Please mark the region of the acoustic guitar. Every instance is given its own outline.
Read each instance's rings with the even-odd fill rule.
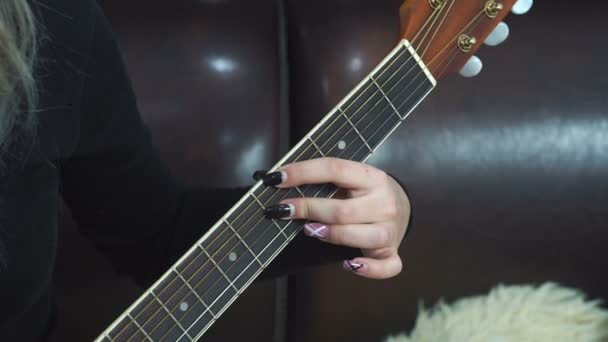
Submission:
[[[364,79],[289,152],[276,164],[272,171],[292,162],[323,157],[334,157],[363,163],[436,87],[437,81],[453,73],[459,73],[465,77],[475,76],[481,71],[482,63],[474,54],[482,44],[497,45],[506,39],[509,32],[508,26],[502,21],[510,11],[521,15],[530,9],[533,0],[406,0],[401,7],[401,38],[392,52]],[[306,221],[267,220],[263,213],[266,207],[285,198],[302,197],[332,197],[338,189],[332,184],[310,185],[289,189],[277,189],[258,182],[193,246],[95,340],[100,342],[129,341],[197,341],[222,314],[273,260],[301,230]]]

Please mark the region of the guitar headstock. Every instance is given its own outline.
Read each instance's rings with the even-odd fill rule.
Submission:
[[[507,37],[509,33],[509,27],[502,21],[510,11],[516,14],[525,14],[533,4],[531,0],[406,0],[400,9],[401,21],[401,38],[408,40],[417,51],[429,70],[437,80],[449,74],[458,72],[465,77],[471,77],[476,75],[481,71],[482,63],[474,54],[484,44],[492,46],[502,43]]]

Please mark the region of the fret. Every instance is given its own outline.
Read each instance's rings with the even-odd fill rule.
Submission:
[[[131,315],[130,313],[127,313],[127,317],[136,325],[139,330],[139,332],[143,334],[145,338],[149,340],[149,341],[153,341],[143,328],[140,325]],[[129,339],[131,339],[130,337]]]
[[[275,204],[280,201],[282,197],[281,195],[284,194],[284,189],[280,189],[272,186],[266,186],[264,185],[254,191],[252,195],[253,198],[257,198],[258,203],[263,203],[265,208],[265,206],[269,206]],[[255,209],[259,211],[259,207]]]
[[[226,218],[233,226],[237,228],[241,236],[243,236],[247,234],[251,228],[251,223],[256,222],[264,218],[263,213],[263,207],[260,206],[257,196],[247,196],[244,202],[233,212]],[[261,187],[256,190],[260,192],[265,191],[269,194],[272,194],[272,189],[267,187]],[[213,246],[207,250],[217,250],[217,243]],[[228,230],[228,227],[223,227],[222,231]],[[231,236],[231,234],[224,234],[227,236],[224,240]]]
[[[390,107],[386,105],[380,108],[377,108],[377,111],[371,114],[375,119],[369,120],[367,121],[365,126],[361,130],[362,134],[368,139],[368,141],[375,150],[378,147],[380,140],[376,134],[381,127],[386,126],[386,122],[391,125],[396,124],[400,122],[400,117],[394,115],[393,111]]]
[[[416,86],[413,92],[408,95],[405,101],[401,103],[398,107],[399,111],[406,113],[405,117],[407,117],[418,105],[433,89],[434,85],[424,74],[420,73],[413,82]]]
[[[212,262],[208,262],[207,254],[201,251],[202,247],[200,243],[195,246],[197,247],[192,253],[188,254],[183,262],[175,266],[177,270],[187,281],[201,299],[210,310],[214,317],[218,311],[213,309],[214,295],[219,295],[218,289],[221,289],[221,285],[228,284],[226,280]],[[173,274],[172,278],[176,278]]]
[[[307,197],[302,191],[300,188],[300,187],[297,186],[295,187],[294,188],[302,198]]]
[[[380,92],[398,117],[403,120],[405,118],[401,116],[401,115],[390,99],[379,84],[376,81],[371,75],[370,78],[375,86]]]
[[[252,200],[252,203],[259,202],[255,206],[255,210],[251,212],[251,216],[240,215],[235,217],[236,221],[229,221],[234,229],[238,231],[240,236],[254,254],[262,264],[269,258],[266,252],[261,255],[262,251],[268,244],[272,244],[271,248],[276,246],[270,242],[276,237],[281,236],[274,241],[281,243],[289,238],[285,233],[285,229],[288,225],[289,221],[281,220],[269,220],[264,217],[259,203],[268,203],[268,205],[277,203],[286,196],[298,196],[297,191],[293,189],[278,189],[271,187],[260,187],[253,192],[252,198],[257,198],[257,200]]]
[[[313,147],[314,146],[317,152],[323,157],[325,157],[325,155],[321,150],[313,139],[309,136],[308,139],[311,143]]]
[[[272,225],[267,222],[264,222],[256,227],[257,234],[253,242],[249,242],[252,249],[256,254],[259,260],[264,264],[269,260],[273,252],[281,246],[289,238],[284,234],[278,234],[275,230]],[[290,222],[285,222],[286,227],[289,227]]]
[[[158,340],[169,332],[174,327],[174,323],[170,319],[166,319],[167,315],[163,309],[163,303],[154,299],[154,294],[150,291],[148,291],[145,298],[147,302],[146,304],[135,308],[131,313],[136,322],[137,322],[152,340]]]
[[[114,341],[121,341],[119,342],[125,341],[138,333],[138,327],[135,323],[130,320],[128,316],[120,320],[114,328],[107,334],[110,339]]]
[[[223,277],[224,277],[237,293],[238,293],[241,291],[234,285],[233,280],[230,279],[222,269],[216,262],[211,255],[209,255],[205,249],[201,246],[199,244],[199,248],[206,254],[209,259],[213,264],[217,270],[219,270]]]
[[[293,150],[282,165],[286,165],[298,161],[302,161],[320,158],[323,157],[311,144],[307,138],[303,143]]]
[[[165,340],[186,342],[201,336],[269,263],[300,231],[304,222],[300,220],[267,220],[263,214],[264,208],[278,203],[285,198],[315,197],[328,198],[334,195],[338,189],[334,184],[314,184],[287,189],[280,189],[259,185],[218,223],[213,230],[202,239],[151,289],[138,300],[98,341],[150,341]],[[382,64],[359,85],[353,93],[345,99],[283,159],[282,165],[324,157],[334,157],[363,162],[377,148],[435,86],[435,82],[407,43],[401,43]]]
[[[372,148],[362,135],[357,128],[352,122],[348,116],[344,112],[341,108],[338,108],[340,115],[344,117],[348,123],[356,133],[358,136],[369,150],[370,152],[374,152]]]
[[[358,133],[352,128],[357,126],[351,121],[352,125],[347,121],[348,117],[340,113],[341,108],[334,112],[335,114],[328,124],[329,126],[324,129],[314,133],[313,137],[317,141],[323,142],[322,148],[326,147],[323,152],[328,156],[347,159],[349,159],[344,157],[348,155],[348,151],[353,149],[358,150],[359,147],[366,147],[366,143]],[[314,196],[320,188],[316,185],[312,194],[308,191],[304,192],[308,196]],[[364,153],[361,156],[362,159],[368,155]],[[364,150],[370,151],[368,147]]]
[[[149,341],[148,337],[141,331],[138,330],[134,335],[126,337],[122,337],[119,339],[114,340],[116,341],[124,342],[145,341]]]
[[[370,87],[366,94],[360,98],[355,100],[350,107],[343,106],[342,110],[350,119],[353,124],[358,128],[365,127],[370,120],[375,119],[373,115],[370,114],[385,106],[388,102],[384,97],[381,92],[377,91],[374,87]]]
[[[207,267],[213,267],[213,262],[210,260],[208,255],[212,255],[214,256],[219,253],[224,253],[226,246],[232,243],[233,238],[233,234],[230,233],[225,225],[221,225],[220,227],[213,232],[205,242],[204,251],[201,248],[204,246],[199,246],[199,248],[193,252],[198,256],[198,259],[194,259],[196,265],[204,266],[206,263]]]
[[[331,184],[323,184],[318,190],[315,196],[315,197],[322,198],[330,198],[338,189],[335,185]]]
[[[360,114],[357,112],[361,110],[365,111],[363,107],[373,101],[373,104],[381,98],[381,94],[377,93],[373,88],[371,80],[368,77],[362,81],[362,85],[352,96],[345,99],[343,103],[339,105],[345,112],[349,112],[351,120],[355,120],[355,115]]]
[[[246,247],[244,243],[240,242],[232,247],[227,256],[218,261],[218,267],[222,269],[227,279],[231,281],[234,285],[235,289],[237,289],[237,295],[241,292],[240,290],[245,284],[249,278],[247,276],[251,276],[264,267],[264,265],[257,257],[256,253],[249,248]]]
[[[265,220],[267,221],[271,221],[274,226],[278,229],[280,234],[283,234],[287,239],[287,235],[285,235],[281,226],[276,220],[269,220],[264,217]],[[262,209],[265,209],[265,207],[263,203],[253,194],[252,195],[258,204]]]
[[[389,63],[386,64],[374,77],[378,84],[381,85],[387,96],[395,104],[395,92],[399,92],[403,90],[404,86],[419,75],[422,70],[416,59],[412,57],[411,53],[403,46],[402,50],[398,56]],[[404,118],[400,111],[396,110],[400,113],[400,117]]]
[[[188,281],[175,270],[171,274],[173,278],[173,282],[181,289],[180,293],[170,298],[166,305],[169,309],[176,323],[172,327],[166,334],[160,336],[158,340],[169,340],[173,341],[184,340],[192,341],[197,331],[217,318],[198,294],[196,290],[190,285]],[[187,295],[183,296],[184,290]]]
[[[216,315],[211,311],[209,307],[204,301],[191,286],[185,278],[174,268],[172,270],[188,288],[191,292],[193,294],[194,294],[197,299],[197,301],[201,303],[204,307],[205,311],[209,312],[211,316],[215,319]]]
[[[164,304],[154,293],[153,291],[150,291],[150,293],[153,297],[158,303],[161,307],[179,328],[180,330],[181,328],[182,333],[186,333],[186,334],[191,341],[192,337],[187,334],[187,330],[181,325],[179,321],[173,314]],[[169,331],[161,336],[161,339],[167,337],[167,333],[171,333],[171,329],[170,327]],[[163,322],[167,319],[165,318],[164,317]],[[170,321],[169,324],[171,324]]]
[[[192,272],[186,269],[193,274],[190,276],[181,271],[185,278],[201,299],[206,304],[206,308],[216,316],[221,309],[231,298],[239,293],[239,291],[235,289],[234,284],[228,279],[220,268],[216,266],[211,269],[213,270],[206,272]],[[201,248],[200,244],[196,245],[200,250]]]
[[[236,236],[238,238],[239,242],[243,244],[250,253],[251,253],[255,260],[256,261],[261,265],[263,265],[264,264],[260,261],[259,260],[256,255],[251,249],[245,241],[238,233],[234,228],[228,221],[224,220],[224,221],[227,225],[232,231]]]

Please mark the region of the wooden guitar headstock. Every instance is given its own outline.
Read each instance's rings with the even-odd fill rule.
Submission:
[[[456,73],[462,70],[464,76],[474,76],[476,68],[481,68],[481,62],[473,55],[496,29],[495,35],[508,35],[508,27],[502,21],[512,8],[514,13],[521,14],[527,11],[532,4],[532,0],[406,0],[401,7],[400,11],[401,19],[401,38],[406,39],[410,42],[435,78],[440,79],[451,73]],[[494,37],[490,37],[489,45],[498,40]],[[470,62],[463,71],[463,66]]]

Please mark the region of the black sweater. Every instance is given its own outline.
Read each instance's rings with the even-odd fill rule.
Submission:
[[[82,232],[109,258],[117,271],[130,275],[142,286],[149,285],[205,232],[200,227],[210,227],[243,193],[244,189],[219,189],[202,186],[185,188],[172,178],[167,167],[161,160],[140,117],[130,83],[114,39],[106,21],[94,0],[32,0],[44,35],[40,52],[38,70],[41,99],[35,141],[20,139],[10,155],[8,169],[2,174],[0,182],[0,331],[0,341],[21,341],[40,340],[48,326],[52,296],[50,289],[57,246],[58,218],[62,198],[68,204]],[[315,240],[298,237],[271,266],[266,275],[282,273],[305,265],[355,255],[355,250],[326,245]]]

